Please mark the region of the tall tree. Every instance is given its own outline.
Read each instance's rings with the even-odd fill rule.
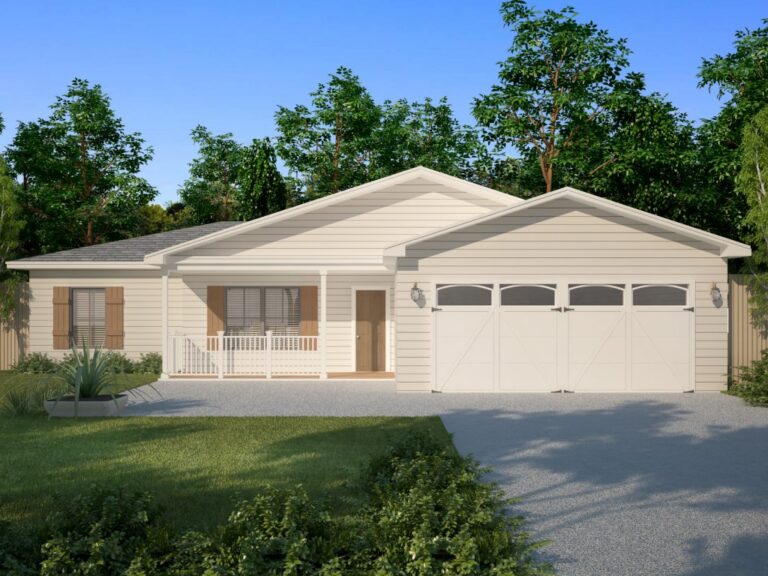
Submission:
[[[179,191],[180,196],[189,211],[192,222],[198,224],[235,219],[236,214],[235,210],[236,194],[242,158],[242,147],[233,137],[231,133],[215,135],[203,125],[198,125],[191,132],[192,140],[199,147],[198,155],[190,164],[190,175]]]
[[[288,196],[288,190],[285,182],[277,167],[275,151],[268,137],[260,140],[255,138],[249,147],[243,148],[237,193],[237,203],[236,207],[238,219],[247,220],[258,218],[283,209],[287,206]]]
[[[127,133],[122,122],[112,110],[110,100],[99,85],[90,85],[87,80],[75,79],[64,94],[51,107],[51,115],[34,122],[22,123],[6,153],[13,173],[21,177],[20,201],[25,212],[35,219],[35,225],[25,228],[24,247],[27,253],[48,252],[131,236],[136,225],[138,209],[156,196],[156,190],[137,174],[152,157],[152,149],[146,145],[139,133]]]
[[[310,94],[312,101],[311,107],[300,105],[293,108],[279,107],[275,117],[278,130],[277,151],[309,200],[351,187],[370,180],[371,141],[380,122],[381,111],[355,74],[347,68],[339,67],[326,84],[321,84]]]
[[[703,60],[699,73],[699,86],[714,90],[718,98],[724,101],[721,111],[713,118],[704,121],[698,130],[699,156],[699,166],[697,172],[701,178],[701,186],[707,188],[718,200],[718,211],[731,225],[731,230],[722,232],[729,236],[748,238],[750,230],[741,225],[747,208],[744,194],[734,194],[735,180],[741,168],[740,148],[745,127],[768,102],[768,19],[764,19],[762,28],[736,32],[733,52]]]
[[[6,263],[16,255],[19,243],[19,235],[24,226],[21,211],[17,201],[18,184],[7,172],[4,161],[0,157],[0,321],[7,321],[11,319],[15,311],[15,291],[21,276],[7,269]]]
[[[748,206],[745,223],[749,231],[749,239],[756,248],[750,264],[753,273],[751,281],[750,300],[753,324],[768,333],[768,273],[766,265],[768,261],[768,106],[766,106],[745,126],[740,149],[740,169],[736,179],[737,190],[745,199]]]
[[[480,140],[477,131],[467,125],[461,125],[455,117],[452,108],[445,97],[436,102],[428,98],[421,102],[409,102],[405,100],[385,101],[381,107],[381,121],[371,140],[371,165],[373,177],[382,177],[419,165],[457,176],[473,179],[477,177],[477,163],[486,160],[487,150]]]
[[[624,39],[615,40],[593,22],[581,23],[576,20],[577,13],[571,8],[539,12],[529,7],[524,0],[508,0],[502,4],[501,13],[504,21],[515,33],[508,57],[500,63],[498,84],[493,86],[490,92],[475,99],[473,111],[486,139],[500,149],[512,146],[523,156],[533,156],[537,159],[544,191],[552,191],[556,164],[563,151],[580,145],[593,124],[604,114],[609,100],[627,65],[629,52]],[[602,167],[598,163],[590,169],[598,170]]]

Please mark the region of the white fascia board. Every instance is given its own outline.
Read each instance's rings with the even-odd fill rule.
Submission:
[[[423,167],[417,167],[342,191],[254,220],[230,227],[190,241],[147,255],[144,260],[148,264],[163,264],[164,258],[168,255],[234,236],[252,230],[273,224],[351,199],[418,178],[422,178],[508,205],[520,204],[525,201],[516,197]]]
[[[726,258],[745,257],[751,255],[751,246],[735,241],[668,219],[591,194],[573,188],[567,187],[532,198],[516,205],[498,210],[391,246],[384,250],[384,257],[404,257],[408,247],[430,240],[508,215],[517,213],[562,198],[572,198],[586,205],[596,207],[611,213],[623,216],[635,221],[649,224],[657,228],[673,232],[689,238],[701,241],[720,248],[720,256]]]
[[[182,274],[186,273],[205,274],[228,274],[232,273],[253,274],[271,273],[288,274],[294,273],[302,274],[326,272],[365,273],[392,273],[383,264],[377,265],[364,264],[356,265],[346,265],[342,264],[330,265],[306,265],[302,266],[296,265],[277,266],[273,265],[222,265],[218,266],[194,264],[185,264],[177,267],[175,272]]]
[[[68,262],[56,261],[25,262],[23,261],[12,261],[7,263],[8,269],[25,270],[160,270],[162,266],[149,264],[144,262],[82,262],[72,261]]]

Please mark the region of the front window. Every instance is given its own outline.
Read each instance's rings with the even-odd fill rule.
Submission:
[[[276,335],[298,335],[300,327],[300,291],[298,287],[233,287],[226,290],[226,323],[225,330],[228,335],[263,335],[270,330]]]
[[[72,308],[71,337],[74,346],[81,347],[86,344],[90,346],[103,346],[106,328],[106,317],[105,290],[101,288],[73,288],[72,293],[71,303]]]

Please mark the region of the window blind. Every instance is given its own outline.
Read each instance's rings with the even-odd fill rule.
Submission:
[[[72,292],[72,325],[71,336],[75,346],[81,347],[85,344],[92,346],[103,346],[106,329],[105,289],[81,288],[74,288]]]
[[[300,322],[300,290],[296,287],[237,287],[227,289],[226,300],[226,333],[234,335],[264,335],[269,329],[276,335],[298,335]]]

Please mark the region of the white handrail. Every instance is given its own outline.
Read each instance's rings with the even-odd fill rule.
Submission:
[[[320,376],[322,369],[321,347],[318,336],[275,335],[269,330],[266,335],[226,335],[221,331],[215,336],[183,335],[174,335],[169,337],[169,367],[171,376],[207,376],[221,379],[227,376],[256,377],[272,378],[274,376]]]

